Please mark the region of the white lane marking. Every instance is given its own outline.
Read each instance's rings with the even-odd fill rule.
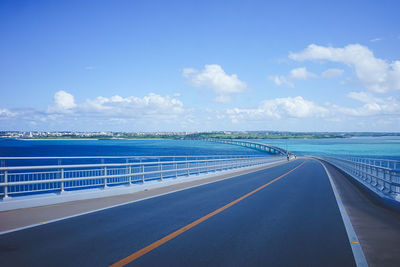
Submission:
[[[350,219],[342,202],[331,175],[327,168],[326,168],[325,164],[318,160],[325,170],[329,179],[331,186],[335,196],[336,201],[342,217],[349,240],[350,244],[357,267],[361,267],[368,266],[367,262],[359,241],[357,236],[351,223]]]
[[[264,167],[266,168],[257,170],[246,172],[241,174],[237,174],[233,173],[232,175],[225,178],[196,185],[167,192],[147,197],[135,200],[133,200],[110,206],[98,209],[85,212],[72,215],[51,220],[29,225],[0,232],[0,235],[18,231],[43,225],[64,220],[67,219],[76,217],[100,211],[117,207],[130,204],[141,201],[157,197],[162,196],[189,189],[205,185],[229,179],[254,172],[255,172],[287,163],[286,161],[277,161],[279,162],[267,163]],[[268,166],[276,163],[280,164],[273,166]],[[220,174],[223,175],[225,174]]]

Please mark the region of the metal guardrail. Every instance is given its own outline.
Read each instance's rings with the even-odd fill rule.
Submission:
[[[377,192],[380,192],[389,197],[399,201],[400,193],[400,162],[398,161],[381,159],[359,158],[353,157],[349,158],[329,157],[320,157],[323,159],[341,169],[358,180],[361,183],[373,189]]]
[[[105,188],[120,185],[130,185],[152,181],[191,175],[196,174],[207,173],[252,166],[264,164],[282,159],[281,157],[261,156],[205,156],[153,157],[112,157],[115,159],[124,160],[127,162],[117,163],[44,165],[0,167],[0,198],[5,199],[11,196],[26,195],[50,192],[60,192],[92,188]],[[44,160],[57,159],[59,163],[61,159],[103,159],[108,157],[66,157],[62,158],[42,157],[40,159]],[[9,157],[7,158],[0,158],[0,160],[19,160],[23,158]],[[31,157],[24,157],[23,160],[38,160],[39,158]]]

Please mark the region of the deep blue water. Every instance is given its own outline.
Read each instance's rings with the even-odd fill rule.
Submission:
[[[0,140],[0,157],[39,157],[96,156],[176,156],[199,155],[266,155],[262,152],[243,147],[195,140]],[[256,141],[276,145],[286,149],[286,141],[289,150],[299,155],[330,155],[353,156],[394,159],[400,160],[400,137],[364,137],[362,138],[334,139],[290,139],[254,140]],[[6,166],[15,165],[8,162],[1,161],[1,165]],[[63,164],[68,164],[67,160],[63,160]],[[60,162],[50,162],[53,164],[60,164]]]
[[[265,155],[265,153],[251,149],[242,147],[210,142],[194,140],[0,140],[0,157],[52,157],[95,156],[134,156],[138,158],[131,161],[138,161],[141,156],[177,156],[210,155]],[[100,159],[87,160],[89,159],[75,160],[62,159],[61,161],[56,159],[52,160],[37,160],[33,161],[19,160],[0,160],[1,166],[28,165],[65,164],[92,163],[102,163]],[[103,163],[109,163],[120,162],[122,159],[103,159]]]
[[[202,141],[193,140],[0,140],[0,157],[27,156],[60,156],[58,157],[67,156],[151,156],[155,155],[160,156],[206,155],[227,155],[232,154],[236,155],[255,154],[263,154],[262,152],[242,147]]]

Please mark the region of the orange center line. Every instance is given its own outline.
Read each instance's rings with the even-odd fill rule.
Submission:
[[[109,267],[117,267],[124,266],[144,255],[167,242],[199,224],[217,214],[218,214],[232,206],[262,189],[266,187],[284,177],[298,168],[303,165],[307,161],[304,161],[293,169],[278,177],[263,185],[235,200],[212,212],[183,227],[168,235],[141,249],[128,256],[113,264]]]

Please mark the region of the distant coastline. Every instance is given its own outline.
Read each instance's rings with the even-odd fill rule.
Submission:
[[[38,141],[57,140],[100,140],[97,138],[22,138],[18,139],[11,139],[13,140],[30,141]]]
[[[268,131],[216,131],[214,132],[197,132],[193,133],[171,132],[138,133],[132,132],[104,132],[100,133],[96,132],[38,132],[11,132],[4,132],[0,137],[4,140],[20,140],[24,141],[35,140],[77,140],[75,141],[84,140],[190,140],[213,139],[233,139],[237,140],[266,139],[338,139],[358,137],[372,137],[395,136],[400,136],[400,133],[392,132],[326,132],[290,132]]]

